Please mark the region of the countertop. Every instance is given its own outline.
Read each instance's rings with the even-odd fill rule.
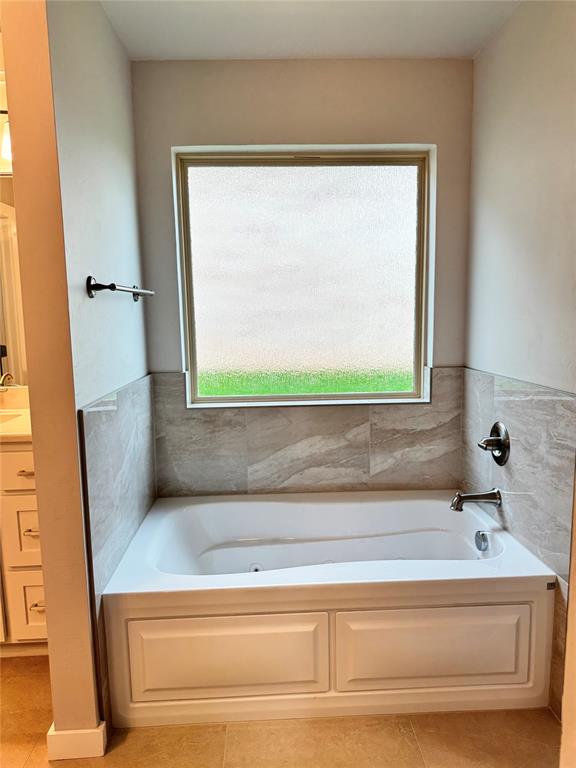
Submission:
[[[32,441],[31,430],[30,413],[29,409],[0,409],[0,443]]]

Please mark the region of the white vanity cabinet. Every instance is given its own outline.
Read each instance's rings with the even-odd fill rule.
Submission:
[[[0,445],[0,529],[2,570],[3,642],[17,643],[29,641],[41,641],[46,639],[46,624],[43,580],[33,452],[31,441],[1,440]]]

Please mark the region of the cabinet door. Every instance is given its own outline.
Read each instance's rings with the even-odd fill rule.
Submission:
[[[343,691],[524,683],[528,681],[529,671],[530,605],[512,605],[475,606],[347,612],[336,614],[336,633],[337,689]]]
[[[27,640],[39,640],[47,638],[46,627],[46,614],[42,571],[38,569],[33,570],[6,571],[4,575],[7,613],[11,639],[16,641]]]
[[[133,701],[143,701],[262,695],[327,691],[329,684],[328,646],[328,616],[324,613],[274,615],[136,620],[128,622],[128,635]]]
[[[3,559],[6,567],[32,567],[41,565],[40,536],[38,521],[37,504],[36,495],[29,494],[2,497],[2,515],[1,526]]]

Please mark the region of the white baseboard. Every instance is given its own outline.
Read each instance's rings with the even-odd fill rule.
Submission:
[[[54,760],[99,757],[105,755],[107,740],[106,724],[103,720],[95,729],[63,730],[57,731],[52,723],[47,735],[48,760]]]

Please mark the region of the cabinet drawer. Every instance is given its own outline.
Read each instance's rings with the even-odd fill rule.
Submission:
[[[42,570],[35,570],[6,571],[4,575],[5,580],[6,600],[7,613],[11,639],[16,641],[45,639],[47,635],[46,630],[46,616]]]
[[[6,496],[2,498],[2,549],[4,564],[8,567],[24,567],[41,566],[40,541],[36,495],[22,495]]]
[[[408,609],[338,613],[336,619],[336,645],[337,689],[343,691],[507,684],[521,684],[529,680],[530,605],[471,606],[444,608]]]
[[[35,490],[36,485],[35,480],[33,453],[32,451],[16,451],[14,452],[4,452],[0,453],[0,489],[6,491],[12,491]]]
[[[237,696],[247,696],[326,691],[329,686],[328,641],[328,616],[324,613],[200,618],[180,618],[161,620],[136,620],[129,622],[128,633],[133,701],[169,700]]]

